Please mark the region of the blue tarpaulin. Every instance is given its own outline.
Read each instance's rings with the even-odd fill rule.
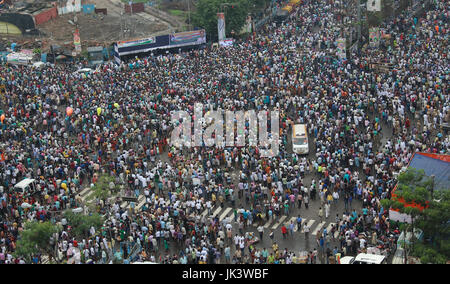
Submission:
[[[436,155],[430,154],[416,153],[413,157],[409,165],[409,167],[417,169],[423,169],[427,176],[435,175],[434,190],[446,190],[450,189],[450,161],[449,163],[450,155]]]
[[[91,14],[95,12],[95,4],[84,4],[86,5],[82,5],[84,15],[85,14]]]

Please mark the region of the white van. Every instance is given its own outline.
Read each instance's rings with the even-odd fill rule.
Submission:
[[[31,194],[35,193],[37,188],[36,184],[36,180],[34,179],[25,178],[25,179],[21,181],[14,186],[14,190],[18,192],[20,192],[24,194]]]
[[[292,148],[294,153],[301,154],[308,154],[309,152],[309,143],[308,138],[307,129],[305,124],[297,124],[293,126],[292,135]]]
[[[346,256],[341,258],[340,260],[340,264],[386,264],[387,260],[385,256],[381,255],[369,254],[359,253],[356,257]]]

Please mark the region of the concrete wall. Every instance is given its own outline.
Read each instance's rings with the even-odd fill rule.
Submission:
[[[134,15],[134,13],[144,12],[144,3],[133,3],[131,6],[127,4],[125,6],[125,12],[129,14],[131,11]]]
[[[64,4],[58,4],[58,14],[61,15],[76,12],[81,12],[82,9],[81,0],[68,0],[65,2],[62,3]]]
[[[39,25],[47,22],[50,21],[50,20],[58,17],[58,11],[56,7],[53,7],[38,14],[34,16],[35,24],[35,25]]]

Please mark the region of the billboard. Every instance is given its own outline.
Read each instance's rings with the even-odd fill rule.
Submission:
[[[81,53],[81,43],[80,34],[78,29],[76,29],[74,33],[74,40],[75,52],[77,53]]]
[[[147,52],[158,49],[164,49],[185,46],[191,46],[205,44],[206,42],[206,35],[205,30],[198,30],[194,31],[184,32],[145,38],[141,39],[125,41],[120,41],[115,44],[117,51],[117,56],[122,56],[127,55]]]
[[[367,3],[367,11],[371,11],[373,12],[377,11],[381,11],[381,0],[368,0]]]
[[[372,48],[377,48],[379,47],[380,39],[380,29],[377,27],[371,27],[373,28],[369,28],[369,46]]]
[[[145,45],[150,44],[152,44],[156,42],[155,37],[151,37],[149,38],[141,39],[124,41],[120,41],[118,42],[118,46],[119,48],[132,47],[136,47]]]
[[[188,45],[193,45],[206,43],[206,38],[205,31],[203,30],[196,30],[198,31],[181,32],[170,35],[170,39],[169,44],[172,47]]]
[[[336,55],[340,58],[338,59],[345,60],[346,58],[346,42],[345,38],[338,38],[336,41],[337,46],[337,50]]]
[[[218,21],[218,38],[219,42],[224,40],[226,39],[225,30],[225,17],[224,13],[217,13]]]
[[[226,40],[219,41],[219,45],[223,47],[228,47],[233,45],[234,41],[232,38],[228,38],[230,39],[224,39]]]

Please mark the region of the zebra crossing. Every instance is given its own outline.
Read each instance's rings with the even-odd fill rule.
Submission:
[[[78,195],[80,198],[83,204],[90,204],[94,202],[95,200],[95,198],[91,198],[94,192],[91,188],[87,187],[78,193]],[[112,196],[108,198],[108,201],[111,202],[115,199],[115,196]]]
[[[319,222],[313,219],[302,218],[301,229],[297,225],[297,216],[290,217],[284,215],[277,217],[273,217],[268,220],[265,220],[265,223],[261,225],[266,229],[274,230],[281,227],[284,224],[287,228],[291,222],[295,225],[294,228],[294,232],[296,232],[300,229],[300,233],[304,233],[304,225],[306,224],[310,229],[311,235],[316,235],[324,229],[327,222],[323,221]],[[200,215],[202,217],[218,217],[219,222],[221,222],[225,219],[234,215],[234,211],[232,207],[227,207],[223,208],[219,206],[220,207],[208,209],[204,209]],[[329,235],[333,226],[336,226],[336,223],[330,222],[326,228]],[[252,226],[255,228],[259,226],[260,224],[259,222],[253,222]],[[333,237],[337,238],[339,234],[337,229]],[[314,224],[318,224],[313,229],[312,228]]]
[[[137,202],[134,202],[133,201],[135,210],[139,210],[143,207],[146,202],[146,197],[142,194],[138,196],[138,198]],[[131,208],[131,204],[132,202],[123,201],[120,206],[122,208]]]
[[[326,225],[326,229],[329,235],[330,231],[331,233],[332,226],[336,226],[336,223],[330,222],[327,226],[327,222],[323,221],[322,222],[312,219],[302,218],[301,228],[298,228],[297,221],[297,216],[289,217],[285,215],[278,216],[273,216],[267,220],[261,225],[266,229],[276,230],[276,229],[281,227],[284,224],[287,228],[291,222],[295,225],[294,228],[294,232],[301,231],[299,232],[304,233],[304,225],[306,224],[310,229],[311,235],[315,236],[321,232],[322,232]],[[206,208],[199,214],[202,218],[209,217],[218,218],[219,222],[221,222],[226,219],[234,216],[234,211],[232,207],[224,207],[218,206],[210,209]],[[138,197],[137,205],[135,207],[136,210],[140,210],[146,201],[144,194]],[[128,208],[131,206],[129,202],[123,202],[121,205],[122,208]],[[261,224],[259,222],[255,222],[251,225],[255,228]],[[339,234],[337,229],[333,237],[337,238]]]
[[[80,196],[81,200],[83,203],[87,203],[89,201],[88,198],[93,192],[88,186],[87,188],[83,189],[78,195]]]
[[[47,255],[42,255],[41,258],[41,263],[44,264],[48,264],[50,263],[49,258]]]

